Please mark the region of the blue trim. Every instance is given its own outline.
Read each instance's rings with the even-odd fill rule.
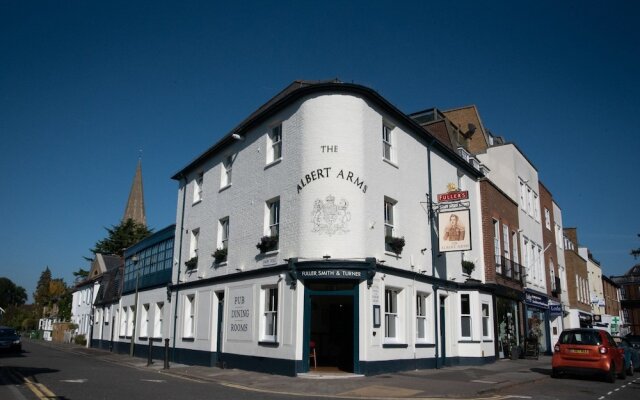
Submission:
[[[389,373],[421,369],[433,369],[437,368],[436,363],[436,358],[403,359],[396,360],[374,361],[369,362],[365,361],[360,361],[360,373],[368,376]],[[444,366],[478,366],[492,363],[496,361],[496,357],[456,357],[446,358],[444,362]]]
[[[435,348],[435,344],[433,343],[416,343],[415,346],[417,348]]]
[[[383,343],[382,347],[385,348],[408,348],[408,344],[396,343]]]

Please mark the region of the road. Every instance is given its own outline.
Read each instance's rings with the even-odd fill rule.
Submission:
[[[633,377],[628,377],[624,380],[619,379],[613,384],[607,382],[597,377],[587,377],[567,376],[560,379],[545,379],[541,381],[519,385],[502,390],[496,393],[502,398],[548,400],[556,399],[579,400],[623,400],[640,399],[640,372],[636,372]],[[550,375],[550,369],[543,372]]]
[[[210,382],[202,382],[177,377],[151,370],[145,370],[113,363],[75,352],[65,351],[34,342],[24,341],[24,353],[18,356],[6,355],[0,356],[0,400],[11,400],[56,399],[60,400],[143,399],[181,400],[190,399],[280,399],[284,397],[235,389]],[[21,382],[26,377],[27,383]]]

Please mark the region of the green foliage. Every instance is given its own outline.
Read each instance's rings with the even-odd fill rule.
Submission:
[[[43,307],[49,305],[51,301],[50,292],[50,286],[52,278],[51,272],[48,265],[41,274],[36,287],[36,290],[33,295],[35,305],[41,314]]]
[[[640,257],[640,248],[636,248],[638,249],[632,249],[630,254],[636,259],[639,257]],[[638,234],[638,237],[640,237],[640,234]]]
[[[87,342],[86,338],[84,334],[78,334],[80,335],[76,335],[74,339],[74,343],[80,345],[84,346]]]
[[[475,268],[475,264],[471,261],[462,260],[462,268],[465,274],[467,275],[471,275],[471,274]]]
[[[122,257],[125,249],[135,244],[148,236],[152,233],[145,225],[138,223],[131,219],[127,219],[119,224],[110,228],[104,228],[108,231],[108,236],[100,241],[96,242],[95,247],[91,251],[94,255],[98,253],[110,255],[118,255]]]
[[[5,277],[0,277],[0,306],[4,309],[11,305],[21,305],[25,303],[27,299],[26,291],[23,287],[15,285],[11,280]]]
[[[31,304],[24,304],[20,305],[12,305],[5,308],[6,313],[5,314],[2,321],[2,325],[13,327],[15,329],[22,330],[24,325],[33,326],[34,320],[36,326],[33,327],[34,330],[37,326],[37,321],[39,317],[36,312],[35,306]]]
[[[227,248],[219,248],[221,249],[217,249],[213,254],[213,258],[214,257],[216,263],[220,263],[226,261],[227,259],[228,252]]]
[[[76,277],[76,279],[82,279],[88,277],[89,273],[89,270],[84,270],[83,268],[79,268],[79,270],[74,272],[73,273],[74,277]]]
[[[404,237],[385,236],[385,242],[388,248],[389,249],[394,253],[398,255],[400,255],[402,252],[405,245],[405,241]]]
[[[260,241],[256,246],[260,251],[260,253],[265,253],[274,250],[276,250],[278,247],[279,238],[277,234],[273,236],[263,236],[260,240]]]
[[[192,270],[196,268],[197,266],[198,261],[198,257],[196,256],[197,257],[192,257],[192,258],[185,262],[186,269],[188,270]]]

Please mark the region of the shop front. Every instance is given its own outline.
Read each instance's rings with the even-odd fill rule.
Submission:
[[[548,353],[550,348],[549,325],[549,298],[541,294],[530,291],[525,291],[526,336],[527,340],[537,340],[540,353]]]
[[[519,301],[506,297],[496,297],[496,312],[498,327],[498,352],[499,358],[516,358],[520,355],[515,354],[520,343],[521,333],[521,327],[519,315]]]

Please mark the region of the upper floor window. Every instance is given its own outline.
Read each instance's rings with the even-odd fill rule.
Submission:
[[[540,222],[540,207],[539,198],[537,194],[535,192],[533,195],[533,206],[534,210],[533,211],[533,215],[536,221]]]
[[[229,233],[229,217],[226,217],[219,220],[219,233],[218,238],[219,236],[218,247],[220,249],[228,249]]]
[[[222,170],[221,187],[226,187],[232,184],[232,177],[233,157],[230,155],[224,158],[222,165]]]
[[[282,158],[282,124],[278,124],[272,128],[268,136],[267,164],[268,163],[274,162]]]
[[[501,273],[501,269],[502,263],[500,257],[501,257],[501,253],[500,234],[499,221],[493,218],[493,237],[494,251],[495,261],[496,273]]]
[[[520,198],[520,205],[522,209],[526,211],[527,209],[526,204],[527,206],[526,199],[526,188],[525,183],[521,180],[519,180]]]
[[[385,238],[394,236],[395,232],[395,219],[394,212],[396,202],[393,200],[385,197],[384,204],[384,223],[385,225],[384,229]],[[385,239],[385,251],[392,251],[389,245]]]
[[[197,176],[194,182],[194,187],[193,202],[195,203],[201,201],[203,198],[203,174],[202,172],[197,175]]]
[[[392,133],[393,129],[388,123],[382,123],[382,136],[383,154],[383,158],[388,161],[394,161],[393,148],[392,142],[393,140]]]
[[[268,214],[268,235],[274,237],[279,235],[280,210],[280,203],[279,198],[274,199],[274,200],[267,202]]]
[[[550,211],[545,206],[544,211],[545,225],[548,230],[551,230],[551,222]]]
[[[198,256],[199,236],[200,231],[198,230],[200,229],[193,229],[191,230],[190,251],[190,258],[193,258]]]

